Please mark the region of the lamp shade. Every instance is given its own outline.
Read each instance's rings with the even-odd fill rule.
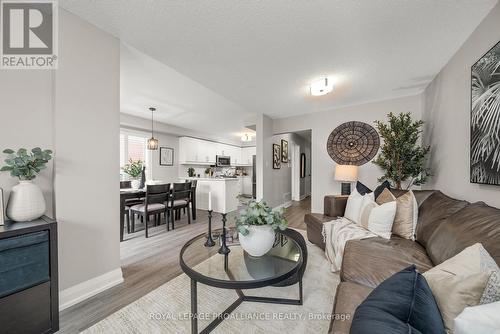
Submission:
[[[335,180],[339,181],[348,182],[352,182],[357,181],[358,171],[358,167],[354,165],[336,165],[335,172]]]

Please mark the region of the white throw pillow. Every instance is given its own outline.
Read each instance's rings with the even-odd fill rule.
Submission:
[[[363,199],[359,220],[359,224],[375,234],[387,239],[390,239],[392,232],[392,228],[397,208],[396,200],[379,205],[371,198],[365,196]]]
[[[493,303],[469,307],[466,307],[454,320],[454,334],[500,334],[500,302]]]
[[[370,198],[374,200],[374,193],[365,194],[364,196],[359,193],[355,187],[349,196],[347,201],[346,208],[344,215],[344,217],[350,220],[355,223],[359,223],[359,219],[362,205],[364,197]]]

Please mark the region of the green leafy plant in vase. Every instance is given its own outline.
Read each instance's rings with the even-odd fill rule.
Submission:
[[[277,210],[273,210],[263,201],[258,202],[252,199],[245,209],[241,210],[240,214],[236,219],[236,228],[239,234],[239,239],[242,247],[249,255],[257,257],[266,254],[272,247],[274,243],[276,231],[284,230],[288,227],[288,222],[284,216],[284,209]]]
[[[187,172],[189,177],[194,177],[195,175],[195,169],[191,167],[189,168],[188,168]]]
[[[2,152],[8,156],[4,161],[5,165],[0,168],[0,172],[9,172],[12,177],[18,178],[19,184],[13,187],[9,199],[7,206],[7,216],[14,221],[31,221],[38,218],[44,214],[46,209],[46,205],[44,197],[40,187],[32,182],[41,171],[45,169],[47,164],[52,158],[52,150],[44,150],[37,147],[29,151],[25,148],[21,148],[16,151],[10,149],[6,149]]]
[[[141,177],[144,166],[144,165],[143,161],[130,159],[128,164],[125,164],[122,168],[123,172],[130,176],[132,187],[132,188],[137,189],[139,188],[140,184],[140,177]]]

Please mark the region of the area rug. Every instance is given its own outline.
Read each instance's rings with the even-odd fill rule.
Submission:
[[[339,282],[339,276],[330,272],[329,264],[320,248],[308,242],[308,261],[303,281],[304,302],[302,306],[244,302],[212,332],[214,333],[326,333],[329,327],[336,288]],[[190,280],[187,275],[182,274],[89,328],[83,333],[190,333]],[[214,316],[224,310],[237,299],[236,291],[220,289],[198,284],[198,311],[200,315],[198,326],[200,331],[212,321]],[[243,291],[247,295],[289,298],[298,299],[298,285],[287,287],[269,287]],[[198,266],[210,266],[218,254],[202,263]]]

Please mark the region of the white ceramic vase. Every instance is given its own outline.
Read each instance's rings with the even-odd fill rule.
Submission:
[[[135,180],[131,180],[131,187],[134,189],[139,189],[140,185],[140,180],[138,179],[133,179]]]
[[[30,181],[20,181],[19,184],[13,187],[9,199],[7,207],[7,215],[11,220],[19,222],[22,221],[31,221],[40,217],[45,213],[46,207],[45,199],[41,190],[38,186]]]
[[[245,236],[239,233],[239,240],[242,247],[249,255],[256,257],[262,256],[268,252],[272,247],[274,243],[275,239],[275,233],[273,229],[270,225],[264,225],[256,226],[252,225],[248,227],[249,233]]]

